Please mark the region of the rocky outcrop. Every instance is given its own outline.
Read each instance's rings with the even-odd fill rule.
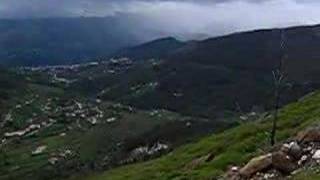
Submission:
[[[268,155],[264,155],[254,158],[250,161],[241,169],[240,170],[240,175],[246,178],[248,178],[257,173],[270,167],[272,163],[272,154],[266,154]]]
[[[274,168],[285,174],[289,174],[297,168],[297,166],[292,157],[291,157],[287,154],[281,151],[280,151],[272,154],[272,164],[273,168]]]
[[[287,154],[296,160],[299,160],[301,158],[302,154],[302,150],[301,146],[296,142],[294,141],[289,144],[287,144],[288,146],[288,150]]]
[[[298,171],[302,169],[309,169],[315,166],[320,166],[320,130],[319,125],[315,127],[309,128],[299,133],[294,140],[283,144],[278,146],[271,152],[267,154],[256,157],[250,160],[246,165],[241,168],[234,166],[228,170],[224,177],[229,180],[252,179],[282,179],[286,176],[294,174]]]
[[[127,159],[124,160],[119,163],[119,164],[124,165],[122,164],[127,164],[139,161],[142,161],[153,157],[157,157],[164,153],[169,151],[169,145],[158,142],[157,142],[151,146],[144,146],[138,147],[131,151]]]
[[[316,150],[312,157],[313,159],[320,160],[320,150]]]
[[[316,126],[316,127],[309,128],[304,131],[303,131],[299,133],[298,134],[296,138],[300,143],[318,142],[320,142],[320,126]]]

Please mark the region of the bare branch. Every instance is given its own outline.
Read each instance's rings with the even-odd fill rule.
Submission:
[[[277,68],[277,69],[272,71],[274,82],[275,87],[274,92],[274,96],[275,100],[274,105],[274,115],[273,124],[270,136],[270,142],[272,146],[275,144],[275,140],[277,128],[278,114],[280,104],[281,96],[281,91],[282,85],[284,81],[285,77],[284,68],[284,63],[287,56],[286,54],[285,47],[286,43],[285,45],[286,40],[285,38],[285,34],[284,30],[281,30],[280,35],[280,53],[279,64]]]

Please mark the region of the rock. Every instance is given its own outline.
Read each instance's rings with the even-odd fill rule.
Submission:
[[[52,157],[48,159],[48,161],[51,165],[55,165],[58,161],[58,158],[54,157]]]
[[[299,142],[307,143],[310,142],[320,142],[320,128],[318,125],[317,127],[313,127],[299,133],[298,134],[296,138]]]
[[[295,160],[299,160],[301,158],[302,154],[302,149],[298,144],[297,142],[292,142],[289,144],[289,148],[288,155],[289,155],[295,159]]]
[[[157,142],[152,147],[148,146],[142,146],[138,147],[131,151],[131,152],[128,159],[131,159],[128,161],[137,161],[144,160],[147,158],[161,155],[163,153],[168,151],[169,150],[169,146],[168,145]]]
[[[206,162],[207,162],[211,161],[214,157],[215,156],[211,153],[210,153],[206,155],[193,160],[185,166],[185,169],[190,170],[194,169],[198,167]]]
[[[283,152],[281,151],[280,151],[272,154],[272,164],[274,168],[284,173],[288,174],[295,170],[297,167],[295,163],[293,162],[292,158]]]
[[[88,122],[92,123],[90,124],[92,125],[96,125],[97,123],[97,118],[93,117],[92,117],[88,119]]]
[[[241,177],[239,173],[239,167],[235,166],[231,166],[233,167],[227,168],[229,169],[226,174],[225,173],[224,179],[231,180],[241,180]]]
[[[40,146],[35,149],[37,150],[32,151],[32,154],[33,156],[41,154],[47,149],[47,146]]]
[[[239,118],[244,121],[248,120],[249,118],[248,117],[243,115],[244,116],[240,116]]]
[[[72,151],[68,149],[64,151],[59,154],[60,157],[66,158],[72,155]]]
[[[269,173],[268,173],[264,175],[264,179],[270,179],[275,177],[275,174]]]
[[[191,122],[187,122],[186,125],[188,127],[190,127],[192,125]]]
[[[239,167],[235,166],[233,166],[232,168],[231,166],[231,171],[236,172],[240,171],[239,170]]]
[[[292,175],[296,175],[302,171],[302,169],[298,169],[294,171],[290,174]]]
[[[270,167],[272,163],[272,155],[270,154],[266,154],[268,155],[265,155],[254,158],[250,161],[241,169],[240,170],[240,175],[244,177],[248,178],[257,173]]]
[[[4,121],[12,122],[13,121],[12,116],[11,112],[10,114],[9,112],[5,117]]]
[[[286,143],[282,145],[280,149],[280,151],[286,154],[288,154],[290,150],[290,145]]]
[[[316,150],[313,155],[312,158],[318,160],[320,160],[320,150]]]
[[[307,155],[303,155],[299,161],[298,162],[299,167],[300,166],[305,163],[308,159],[308,156]]]
[[[313,150],[311,146],[309,146],[303,149],[304,154],[309,153]]]
[[[109,123],[115,122],[116,120],[116,118],[114,117],[110,117],[112,118],[108,118],[106,121]]]

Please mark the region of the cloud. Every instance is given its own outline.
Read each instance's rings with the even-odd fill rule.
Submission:
[[[207,35],[214,36],[239,31],[263,28],[282,27],[296,25],[320,23],[320,2],[317,0],[110,0],[18,0],[1,0],[0,9],[0,17],[5,18],[53,17],[96,16],[110,16],[119,18],[135,26],[141,26],[141,31],[156,32],[162,35],[173,35],[182,37],[191,38],[190,35]]]
[[[191,1],[183,1],[147,2],[137,2],[129,4],[125,9],[129,14],[140,16],[144,26],[149,29],[160,30],[165,34],[173,34],[177,36],[181,36],[195,34],[206,34],[212,36],[220,35],[230,33],[237,31],[241,31],[264,28],[282,27],[298,25],[313,24],[320,23],[320,2],[316,1],[310,1],[280,0],[252,1],[249,0],[245,1],[236,0],[232,1],[228,1],[212,3],[204,0],[203,3],[198,3]]]

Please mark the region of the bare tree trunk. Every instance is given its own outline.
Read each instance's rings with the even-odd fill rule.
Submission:
[[[274,113],[273,126],[272,124],[271,139],[270,137],[271,141],[271,145],[272,147],[275,143],[276,130],[277,130],[278,115],[280,103],[280,96],[279,87],[275,87],[275,100]]]
[[[283,66],[286,55],[285,52],[285,37],[284,30],[281,30],[280,49],[280,53],[281,53],[278,67],[274,72],[273,70],[274,86],[274,115],[270,137],[270,143],[272,147],[276,142],[276,138],[277,126],[279,110],[280,106],[281,96],[281,91],[285,74]]]

